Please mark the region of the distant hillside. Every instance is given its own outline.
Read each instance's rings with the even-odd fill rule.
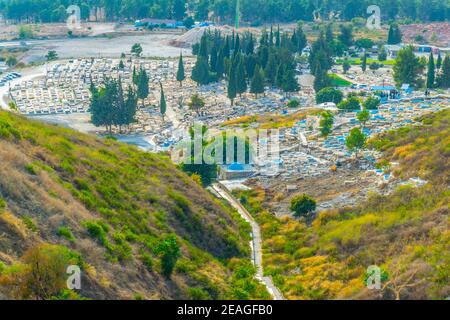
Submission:
[[[428,182],[419,188],[406,184],[397,188],[393,193],[387,196],[372,193],[367,201],[357,207],[323,212],[309,225],[287,217],[280,219],[275,218],[264,204],[268,195],[262,190],[237,192],[237,195],[255,216],[261,226],[264,242],[264,254],[265,272],[273,276],[275,282],[288,299],[444,299],[450,296],[450,230],[449,225],[450,185],[450,109],[423,118],[420,126],[407,127],[381,135],[372,141],[372,146],[384,152],[384,159],[379,163],[386,171],[391,171],[398,181],[406,181],[410,178],[418,177]],[[382,290],[370,290],[366,288],[367,268],[374,264],[381,268]]]
[[[42,124],[5,112],[0,112],[0,298],[47,298],[142,299],[198,299],[269,298],[263,286],[253,279],[254,270],[249,259],[249,226],[238,215],[213,198],[188,176],[176,168],[167,157],[141,152],[137,148],[108,139],[100,139],[63,128]],[[65,269],[68,264],[78,264],[82,270],[82,290],[76,293],[65,290]],[[36,281],[36,273],[48,280]],[[172,273],[169,266],[177,261]],[[178,248],[181,254],[177,260]]]

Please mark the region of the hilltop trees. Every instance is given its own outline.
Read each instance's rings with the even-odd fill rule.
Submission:
[[[376,97],[372,96],[370,96],[364,101],[363,106],[364,108],[368,110],[376,110],[380,104],[380,99]]]

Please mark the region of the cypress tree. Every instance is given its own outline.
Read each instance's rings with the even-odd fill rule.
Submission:
[[[247,84],[245,71],[244,60],[242,55],[240,54],[237,58],[236,64],[237,62],[236,71],[236,90],[237,92],[240,96],[247,91]]]
[[[276,82],[277,68],[277,63],[275,55],[273,52],[269,52],[269,56],[267,64],[265,70],[265,74],[267,81],[271,87],[275,86]]]
[[[365,52],[362,59],[361,68],[363,72],[365,72],[367,68],[367,55]]]
[[[427,81],[426,86],[427,84],[427,88],[432,88],[434,87],[435,79],[435,65],[433,53],[431,52],[429,57],[428,66]]]
[[[137,94],[138,98],[142,100],[142,104],[144,107],[144,99],[148,97],[149,93],[149,78],[145,70],[141,67],[138,77]]]
[[[166,102],[165,96],[163,88],[162,83],[160,83],[161,92],[160,99],[160,112],[163,118],[163,122],[164,120],[164,115],[165,117],[167,107]]]
[[[436,65],[436,70],[440,70],[442,65],[442,60],[441,53],[439,52]]]
[[[218,77],[219,79],[222,78],[225,71],[225,58],[224,49],[223,49],[219,51],[218,57],[216,63],[215,69]]]
[[[297,92],[300,88],[297,80],[295,74],[294,69],[292,68],[287,67],[284,71],[281,88],[284,92],[288,94],[292,92]]]
[[[211,50],[210,59],[210,69],[212,72],[216,72],[217,58],[218,60],[217,53],[218,55],[217,50],[215,46],[213,46]]]
[[[206,59],[202,56],[198,56],[197,59],[196,63],[192,71],[192,73],[191,77],[197,84],[198,85],[203,85],[209,83],[209,67]]]
[[[251,85],[250,92],[254,94],[257,99],[258,95],[259,94],[264,93],[264,75],[262,70],[260,66],[258,64],[255,68],[253,77],[251,81]]]
[[[442,66],[442,74],[440,80],[440,86],[443,88],[450,88],[450,58],[447,54],[446,57],[444,59]]]
[[[231,102],[232,107],[234,104],[234,99],[235,99],[237,95],[236,82],[236,73],[235,68],[232,67],[230,70],[229,75],[227,91],[227,95]]]
[[[177,74],[176,76],[176,80],[180,82],[180,87],[182,87],[182,83],[185,79],[185,70],[184,68],[183,57],[181,53],[180,54],[179,60]]]
[[[201,38],[200,44],[199,55],[200,56],[207,59],[208,57],[208,47],[206,31]]]

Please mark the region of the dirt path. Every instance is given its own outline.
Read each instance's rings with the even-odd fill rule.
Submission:
[[[216,183],[211,187],[234,208],[238,211],[241,216],[248,222],[249,222],[252,228],[252,239],[251,243],[252,253],[252,260],[257,269],[256,278],[265,285],[269,293],[270,293],[274,300],[285,300],[282,294],[278,288],[274,284],[271,277],[266,277],[263,275],[262,254],[262,243],[260,227],[259,226],[250,214],[231,194],[224,186],[219,183]]]

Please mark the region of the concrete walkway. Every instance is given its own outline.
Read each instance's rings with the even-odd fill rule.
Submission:
[[[252,262],[256,267],[257,271],[255,276],[260,282],[264,284],[274,300],[285,300],[281,292],[274,284],[271,277],[267,277],[263,275],[262,254],[262,243],[260,227],[259,226],[250,214],[234,197],[224,186],[219,183],[216,183],[212,185],[213,190],[216,192],[224,199],[234,208],[235,208],[242,217],[248,222],[249,222],[252,228],[252,239],[251,243],[252,255]]]

